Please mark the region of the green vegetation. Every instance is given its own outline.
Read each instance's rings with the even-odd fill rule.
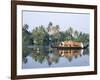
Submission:
[[[33,40],[32,35],[28,30],[28,26],[29,27],[26,23],[22,28],[22,44],[23,46],[32,45],[32,38]]]
[[[70,26],[67,30],[63,31],[60,31],[60,26],[59,25],[55,25],[55,27],[51,21],[48,25],[49,26],[40,25],[36,27],[35,25],[35,27],[33,26],[34,27],[31,33],[30,31],[29,33],[28,28],[29,27],[26,23],[23,27],[22,30],[22,44],[23,46],[32,45],[38,45],[45,46],[43,45],[47,46],[52,44],[53,45],[58,45],[60,42],[65,41],[70,41],[68,40],[83,42],[84,45],[89,44],[89,34],[87,33],[80,32],[76,30],[75,30],[71,27]]]
[[[37,26],[33,26],[33,28],[31,32],[27,29],[30,27],[26,24],[22,27],[22,43],[23,49],[22,47],[23,51],[22,49],[23,61],[25,63],[27,63],[27,55],[31,54],[32,57],[34,61],[41,63],[41,64],[47,60],[49,66],[53,64],[55,64],[59,62],[59,59],[61,55],[59,55],[57,50],[52,50],[49,46],[48,48],[47,46],[52,45],[56,46],[63,41],[76,41],[81,42],[85,45],[89,44],[89,34],[87,33],[80,32],[76,30],[74,30],[71,26],[67,29],[63,31],[60,31],[60,27],[59,25],[55,25],[55,27],[51,21],[48,25],[48,26],[41,25]],[[69,61],[70,62],[72,61],[73,57],[74,56],[69,56],[71,57],[66,57]],[[89,51],[87,50],[83,52],[84,55],[89,53]],[[31,45],[36,47],[30,48],[26,47],[26,46],[30,46]],[[79,57],[76,54],[75,58]],[[42,46],[46,46],[46,47],[40,47]],[[80,56],[81,58],[81,55]]]

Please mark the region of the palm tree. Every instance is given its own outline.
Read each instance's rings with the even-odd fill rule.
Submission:
[[[27,30],[29,26],[26,24],[22,27],[26,30]]]
[[[49,32],[51,28],[52,25],[53,27],[53,23],[51,22],[49,22],[47,30]]]
[[[72,27],[69,27],[67,31],[66,29],[66,40],[72,40],[73,38],[73,33],[74,31]]]
[[[52,26],[54,24],[51,22],[49,22],[48,26]]]
[[[76,29],[74,32],[74,40],[76,41],[80,41],[79,38],[79,33]]]
[[[72,36],[74,31],[72,27],[68,27],[70,28],[67,30],[70,35]]]

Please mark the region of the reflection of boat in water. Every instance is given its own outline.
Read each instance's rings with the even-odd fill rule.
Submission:
[[[71,57],[81,55],[83,54],[83,49],[79,49],[81,50],[58,50],[58,54],[61,56],[67,57]]]

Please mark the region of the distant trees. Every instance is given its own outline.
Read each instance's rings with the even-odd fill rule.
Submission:
[[[43,45],[45,40],[43,40],[48,38],[46,38],[47,34],[46,30],[45,30],[43,25],[42,25],[40,26],[39,26],[34,29],[33,28],[32,35],[33,39],[33,43],[39,45]]]
[[[24,46],[33,44],[32,43],[32,39],[31,34],[28,30],[28,26],[29,27],[26,23],[22,28],[22,45]]]
[[[51,26],[51,30],[48,32],[51,34],[48,34],[52,37],[50,37],[53,44],[56,45],[59,43],[60,38],[60,34],[59,25],[55,25],[57,26]]]
[[[67,31],[67,33],[71,36],[73,36],[73,32],[74,32],[72,27],[69,27]]]
[[[75,30],[71,27],[70,26],[67,30],[63,31],[60,31],[60,27],[61,26],[57,25],[54,26],[52,22],[49,22],[48,26],[40,25],[36,27],[34,27],[34,28],[31,33],[30,31],[29,33],[28,28],[29,27],[26,23],[22,28],[22,41],[23,43],[21,44],[26,45],[51,45],[49,44],[58,45],[60,42],[65,41],[70,41],[68,40],[83,42],[84,45],[89,44],[89,34],[87,33],[80,32],[76,30]]]
[[[38,62],[41,63],[43,63],[44,60],[47,59],[49,65],[51,65],[53,63],[57,63],[59,59],[59,55],[55,53],[54,52],[54,56],[53,54],[54,58],[52,58],[51,51],[49,53],[51,54],[49,55],[44,53],[48,53],[47,51],[50,51],[48,50],[49,48],[42,47],[42,49],[39,49],[40,51],[36,50],[34,53],[33,50],[34,49],[30,50],[27,50],[29,49],[23,46],[26,46],[31,45],[36,46],[34,45],[38,46],[36,45],[41,46],[47,46],[51,45],[51,44],[55,46],[62,42],[63,41],[78,41],[83,43],[84,45],[89,44],[89,34],[87,33],[80,32],[76,30],[75,30],[71,27],[70,27],[67,29],[63,31],[60,31],[60,26],[58,25],[53,25],[53,24],[51,21],[48,25],[48,26],[41,25],[37,26],[34,27],[31,33],[28,29],[29,27],[26,23],[22,28],[22,41],[23,51],[22,49],[23,53],[23,62],[26,63],[27,61],[26,56],[33,52],[33,53],[35,54],[32,54],[33,59]],[[70,62],[72,59],[72,57],[67,58],[69,59]],[[46,50],[45,51],[41,51],[42,50]],[[83,53],[86,54],[86,53],[87,52]]]
[[[76,30],[75,29],[74,36],[76,38],[80,37],[79,36],[79,32]]]
[[[75,41],[82,42],[84,45],[89,44],[89,34],[87,33],[78,32],[77,30],[73,30],[73,29],[74,28],[70,27],[66,30],[65,35],[66,39],[64,40],[69,41],[70,40]]]

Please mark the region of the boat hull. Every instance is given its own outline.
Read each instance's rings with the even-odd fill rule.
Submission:
[[[62,49],[85,49],[89,46],[84,46],[83,48],[81,47],[57,47],[51,46],[51,48]]]

